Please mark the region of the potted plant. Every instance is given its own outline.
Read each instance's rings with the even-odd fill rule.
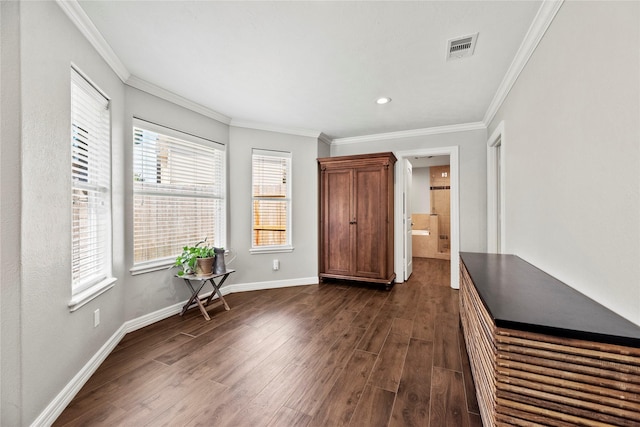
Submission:
[[[181,254],[176,259],[175,265],[179,267],[178,276],[193,274],[200,276],[212,274],[215,255],[214,247],[207,245],[205,239],[197,243],[193,246],[184,246]]]

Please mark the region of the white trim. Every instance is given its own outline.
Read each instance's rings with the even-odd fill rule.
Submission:
[[[74,312],[92,300],[106,292],[113,287],[117,279],[113,277],[105,279],[82,291],[72,296],[72,297],[68,304],[69,310],[70,312]]]
[[[392,132],[353,137],[339,138],[333,140],[331,145],[340,145],[384,140],[401,138],[414,137],[447,133],[460,132],[486,129],[484,122],[474,122],[470,123],[433,127],[429,128]]]
[[[52,425],[62,412],[102,363],[109,355],[124,336],[126,334],[125,323],[112,335],[98,351],[49,404],[45,409],[33,422],[30,426],[48,426]]]
[[[123,326],[125,334],[132,332],[172,316],[180,313],[187,300],[183,301],[153,312],[125,322]],[[203,294],[203,296],[207,296],[213,291]]]
[[[126,334],[134,331],[179,313],[187,300],[180,302],[156,311],[125,322],[105,343],[98,351],[79,371],[47,406],[34,421],[31,426],[51,426],[84,385],[96,371]],[[318,284],[318,276],[313,277],[227,285],[222,287],[221,291],[223,295],[239,292]],[[209,294],[201,294],[205,296]]]
[[[319,137],[318,135],[318,140],[329,146],[331,146],[333,140],[330,137],[323,133],[320,133]]]
[[[450,156],[450,201],[451,205],[450,244],[451,288],[459,290],[459,262],[460,240],[459,187],[459,146],[454,146],[445,147],[429,148],[395,152],[397,160],[395,170],[396,174],[395,181],[395,268],[396,272],[404,272],[404,264],[403,253],[405,233],[403,224],[402,197],[404,182],[404,168],[402,167],[404,159],[413,157],[446,155]],[[397,279],[403,276],[396,274]]]
[[[292,245],[288,244],[289,245],[273,246],[253,247],[248,251],[252,254],[275,253],[288,253],[293,252],[294,248]]]
[[[498,224],[497,199],[496,188],[498,188],[496,171],[497,153],[496,147],[500,146],[501,153],[500,172],[500,243],[501,253],[505,253],[506,232],[505,227],[505,147],[506,137],[504,121],[501,121],[487,141],[487,249],[489,253],[498,253],[498,243],[497,238],[498,231],[497,222]]]
[[[292,128],[256,122],[238,120],[234,119],[230,121],[230,126],[241,128],[243,128],[268,131],[286,134],[322,139],[327,137],[319,131],[296,128]]]
[[[89,42],[123,82],[125,82],[129,79],[131,74],[115,53],[91,20],[76,0],[55,0],[58,5],[70,19]]]
[[[213,119],[228,125],[231,123],[231,118],[211,109],[200,104],[185,98],[172,92],[133,75],[131,75],[124,83],[129,86],[158,97]]]
[[[243,292],[261,290],[300,286],[305,286],[319,284],[319,279],[317,275],[312,277],[280,280],[257,282],[253,282],[241,284],[234,284],[222,287],[223,294],[239,292]]]
[[[139,263],[132,266],[129,271],[132,276],[166,269],[169,269],[175,266],[176,258],[177,257],[173,256],[162,259]]]
[[[538,11],[513,60],[494,96],[487,110],[483,119],[483,123],[488,127],[506,98],[530,58],[562,5],[564,0],[545,0]]]

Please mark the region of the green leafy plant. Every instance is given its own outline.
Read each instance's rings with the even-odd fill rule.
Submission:
[[[197,258],[204,258],[215,257],[214,247],[206,244],[206,237],[204,240],[200,241],[193,246],[184,246],[181,254],[176,258],[175,265],[179,267],[178,276],[182,276],[186,274],[194,274],[196,270]]]

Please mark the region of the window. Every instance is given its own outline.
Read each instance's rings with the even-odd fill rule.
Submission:
[[[133,237],[134,267],[131,271],[135,274],[153,270],[171,263],[185,245],[192,245],[205,238],[216,247],[224,247],[226,238],[225,159],[225,145],[217,143],[134,118],[133,135]]]
[[[91,288],[103,286],[111,274],[111,196],[110,120],[109,100],[97,89],[76,71],[71,69],[71,125],[72,227],[72,293],[75,297],[82,292]],[[72,309],[79,303],[76,299],[69,304]]]
[[[253,218],[252,247],[252,252],[271,251],[292,251],[291,240],[291,153],[284,152],[260,150],[254,149],[252,155],[252,214]]]

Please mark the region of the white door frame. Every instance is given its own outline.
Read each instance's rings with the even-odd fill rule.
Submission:
[[[489,253],[506,253],[505,250],[506,235],[505,230],[505,153],[506,147],[505,126],[504,121],[501,121],[487,141],[487,241]],[[497,173],[497,151],[498,145],[500,148],[500,174]],[[496,194],[499,188],[500,194]],[[498,199],[500,202],[498,207]]]
[[[405,171],[403,191],[404,195],[403,200],[403,231],[405,235],[405,239],[403,239],[404,248],[403,257],[407,258],[403,263],[404,280],[407,281],[412,273],[412,238],[407,238],[407,234],[412,230],[411,211],[411,198],[412,176],[412,166],[410,161],[406,158],[402,161],[404,165],[403,171]]]
[[[450,159],[450,183],[451,223],[450,227],[451,281],[451,288],[459,289],[459,230],[459,146],[453,146],[447,147],[427,148],[394,152],[398,161],[395,167],[395,224],[394,228],[395,236],[395,261],[396,281],[400,282],[404,275],[405,262],[404,257],[404,244],[405,232],[403,224],[403,205],[402,197],[404,189],[404,158],[448,155]]]

